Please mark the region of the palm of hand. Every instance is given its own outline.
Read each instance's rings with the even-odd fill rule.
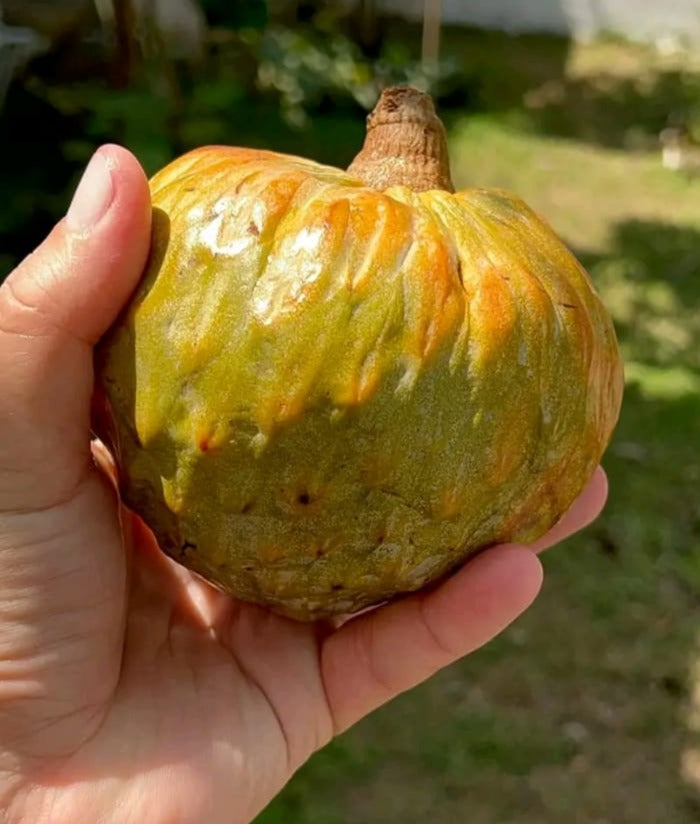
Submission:
[[[51,581],[54,614],[42,641],[48,655],[17,645],[10,657],[24,669],[21,683],[5,684],[8,712],[0,714],[0,740],[9,740],[3,731],[13,727],[12,745],[1,754],[23,780],[13,783],[11,809],[22,807],[21,821],[60,823],[91,819],[85,811],[115,810],[130,811],[122,820],[246,822],[284,785],[292,771],[333,735],[333,722],[321,679],[320,634],[314,627],[289,621],[254,607],[237,604],[195,578],[161,554],[141,523],[124,511],[120,530],[112,492],[94,469],[71,501],[51,510],[45,546],[52,549],[74,522],[87,527],[85,538],[102,540],[99,556],[106,568],[95,570],[87,546],[79,553],[86,561],[68,575]]]

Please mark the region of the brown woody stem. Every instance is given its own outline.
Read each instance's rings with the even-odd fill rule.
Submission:
[[[413,88],[400,86],[387,88],[383,91],[375,108],[367,119],[367,133],[363,147],[347,170],[349,174],[371,187],[381,191],[393,186],[402,185],[416,191],[435,189],[454,191],[450,175],[448,151],[444,126],[437,115],[431,97]]]

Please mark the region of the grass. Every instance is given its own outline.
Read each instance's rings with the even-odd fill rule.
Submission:
[[[452,114],[449,121],[454,172],[459,185],[498,186],[514,189],[548,219],[584,261],[614,317],[627,365],[627,389],[621,421],[604,463],[611,479],[610,503],[596,525],[546,556],[546,585],[537,605],[499,640],[376,713],[313,758],[260,818],[257,824],[379,824],[468,821],[472,824],[692,824],[700,813],[700,736],[692,714],[700,715],[700,680],[693,670],[700,660],[700,517],[698,506],[700,459],[700,180],[687,180],[662,169],[655,148],[624,148],[632,117],[618,121],[618,136],[601,90],[589,94],[588,114],[600,108],[605,127],[576,134],[573,95],[554,96],[559,111],[544,119],[567,127],[537,131],[525,104],[463,118]],[[647,89],[665,88],[668,65],[651,65],[636,47],[607,43],[568,56],[574,79],[560,78],[561,87],[582,89],[586,77],[609,88],[617,64],[623,89],[629,90],[634,66],[643,65]],[[639,94],[642,121],[664,101]],[[611,109],[620,110],[613,92]]]

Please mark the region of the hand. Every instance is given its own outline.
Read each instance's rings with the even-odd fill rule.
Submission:
[[[78,822],[249,823],[314,751],[378,706],[493,638],[536,598],[543,574],[535,552],[581,528],[598,514],[606,498],[606,481],[601,469],[563,521],[534,547],[499,546],[478,556],[438,588],[361,615],[334,629],[299,624],[226,598],[165,557],[141,522],[120,507],[111,481],[91,452],[89,437],[93,347],[127,299],[145,264],[150,238],[150,205],[146,178],[134,158],[123,149],[108,145],[97,152],[64,220],[0,287],[0,809],[7,824],[74,824]]]

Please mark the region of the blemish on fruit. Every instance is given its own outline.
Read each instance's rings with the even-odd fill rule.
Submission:
[[[180,556],[184,557],[189,551],[198,549],[195,543],[186,540],[182,544],[180,548]]]

